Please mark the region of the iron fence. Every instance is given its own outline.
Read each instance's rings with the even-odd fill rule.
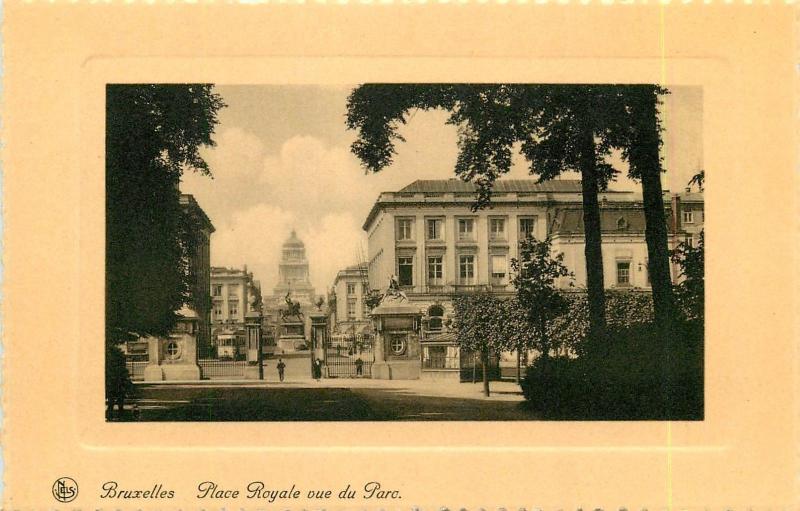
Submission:
[[[126,366],[132,381],[142,381],[144,378],[144,370],[148,363],[147,361],[126,360]]]
[[[328,338],[325,348],[325,356],[326,376],[332,378],[344,378],[371,377],[371,370],[374,360],[374,353],[373,349],[374,337],[370,334],[334,334]]]
[[[248,363],[247,361],[226,360],[212,359],[200,359],[198,362],[202,370],[203,379],[241,379],[245,378],[245,374]]]

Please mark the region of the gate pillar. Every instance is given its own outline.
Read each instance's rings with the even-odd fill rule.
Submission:
[[[311,322],[311,345],[310,349],[311,353],[312,361],[318,358],[323,361],[323,367],[326,362],[326,352],[325,347],[327,344],[327,315],[321,311],[314,311],[309,314]]]
[[[201,370],[198,364],[197,342],[198,326],[199,319],[196,312],[184,306],[178,313],[178,320],[175,328],[166,339],[158,338],[148,338],[149,363],[144,372],[144,381],[175,380],[201,380]]]
[[[262,316],[260,312],[251,310],[246,316],[247,359],[248,365],[245,372],[246,379],[256,379],[263,380],[263,354],[261,342],[261,330]]]

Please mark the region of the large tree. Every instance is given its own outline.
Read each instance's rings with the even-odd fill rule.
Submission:
[[[629,164],[629,177],[641,181],[646,227],[645,236],[648,252],[648,270],[652,290],[655,321],[664,339],[669,339],[673,330],[673,320],[675,316],[675,306],[669,260],[670,256],[668,245],[668,226],[665,211],[661,181],[662,170],[660,151],[662,130],[658,113],[659,97],[669,91],[656,85],[632,85],[623,87],[624,101],[628,107],[629,123],[619,131],[622,140],[619,143]]]
[[[584,244],[589,312],[590,337],[598,347],[603,347],[606,332],[604,271],[603,266],[601,217],[598,194],[605,189],[618,172],[608,161],[618,139],[619,126],[625,122],[625,107],[617,87],[612,85],[541,85],[524,88],[522,92],[527,98],[519,105],[529,110],[520,110],[517,135],[522,142],[522,152],[530,163],[530,173],[538,175],[541,180],[553,179],[566,171],[580,172],[583,204],[582,210],[585,240]]]
[[[586,241],[585,245],[587,280],[593,337],[600,340],[605,334],[603,269],[598,194],[614,176],[615,170],[605,161],[612,148],[607,117],[619,118],[623,113],[614,86],[566,85],[368,84],[357,87],[349,96],[346,123],[348,128],[358,130],[358,138],[351,148],[368,171],[377,172],[391,164],[396,153],[394,142],[403,140],[397,129],[405,123],[410,110],[441,108],[451,113],[448,123],[458,127],[460,149],[455,170],[458,176],[477,185],[477,197],[473,210],[489,205],[493,185],[497,178],[511,170],[513,144],[522,141],[523,154],[531,163],[531,173],[539,176],[540,181],[554,178],[567,169],[578,171],[581,175]]]
[[[210,175],[209,167],[199,153],[200,147],[215,145],[212,136],[217,120],[217,113],[224,105],[220,96],[213,92],[211,85],[110,85],[106,88],[106,339],[111,343],[123,341],[131,333],[143,335],[166,335],[175,324],[177,310],[191,301],[188,260],[193,249],[190,222],[183,213],[180,203],[179,181],[183,171],[191,170]]]

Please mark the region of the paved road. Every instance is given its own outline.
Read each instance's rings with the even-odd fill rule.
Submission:
[[[285,382],[289,382],[308,381],[312,379],[310,366],[311,362],[310,356],[301,356],[303,357],[291,356],[293,357],[282,358],[286,365],[285,372]],[[264,371],[265,381],[270,382],[279,382],[277,367],[279,357],[267,359],[264,362]]]
[[[281,383],[276,381],[258,382],[198,382],[151,384],[137,385],[141,421],[408,421],[453,420],[535,420],[536,416],[523,406],[519,387],[509,382],[492,382],[493,394],[489,399],[482,396],[480,384],[413,381],[359,380],[307,380]],[[302,365],[291,364],[301,372]]]

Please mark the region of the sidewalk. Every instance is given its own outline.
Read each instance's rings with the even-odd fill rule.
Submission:
[[[471,383],[462,383],[443,381],[415,380],[379,380],[368,378],[336,378],[316,380],[309,378],[299,378],[288,379],[281,383],[270,378],[264,381],[254,380],[213,380],[157,382],[137,382],[137,385],[152,387],[195,388],[268,388],[299,389],[308,388],[318,389],[322,388],[333,389],[368,389],[391,390],[417,396],[520,402],[524,400],[520,388],[516,383],[508,381],[490,381],[490,397],[483,396],[483,382]]]

